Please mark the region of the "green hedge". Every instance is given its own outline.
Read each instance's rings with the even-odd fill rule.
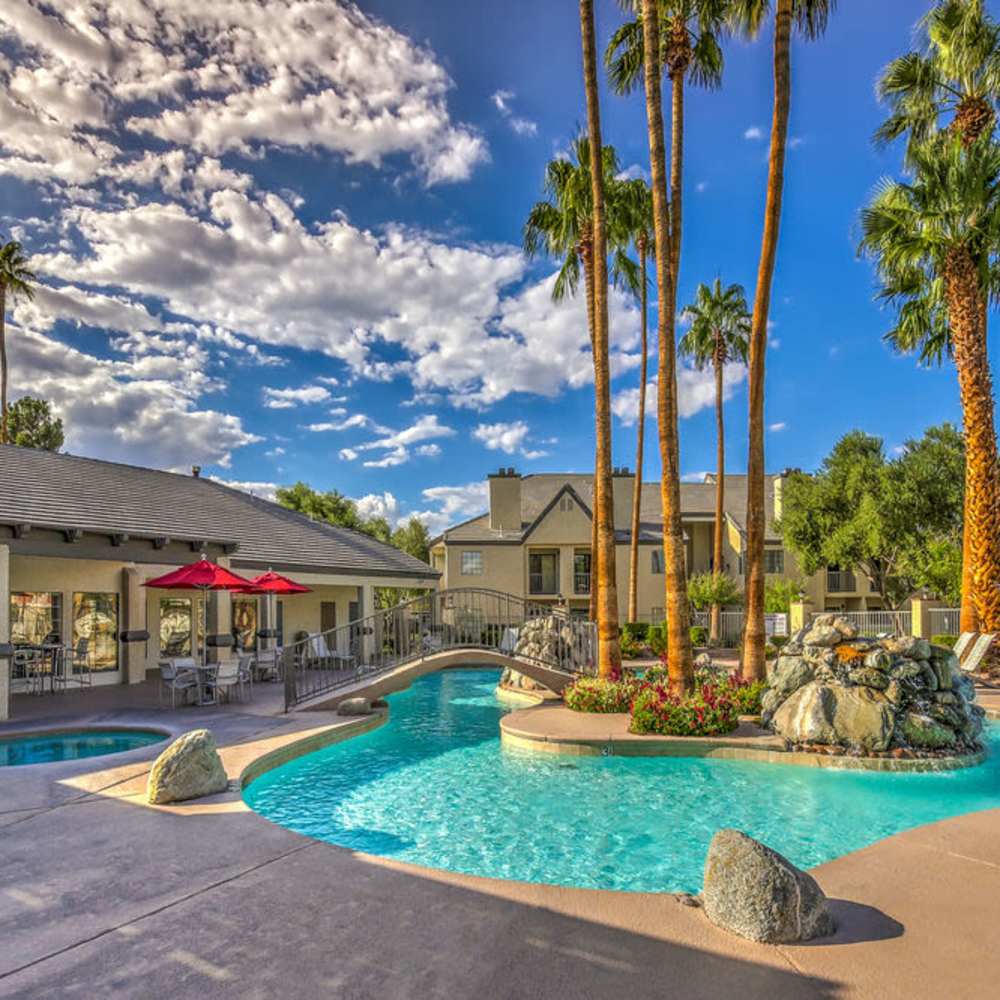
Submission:
[[[958,640],[959,636],[951,634],[943,634],[937,634],[932,636],[930,642],[934,645],[950,648],[954,647]]]
[[[640,644],[646,640],[649,628],[649,624],[645,622],[627,622],[622,626],[621,633],[623,639],[627,639]]]

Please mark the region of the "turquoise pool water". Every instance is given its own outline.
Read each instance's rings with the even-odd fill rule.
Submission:
[[[507,709],[493,695],[498,672],[465,670],[429,675],[391,699],[390,721],[378,730],[290,762],[252,782],[244,794],[249,805],[267,818],[301,833],[350,848],[423,865],[486,876],[555,884],[637,891],[699,891],[708,841],[719,827],[737,826],[806,867],[818,864],[915,825],[1000,804],[1000,727],[993,726],[989,761],[977,768],[933,774],[882,774],[691,758],[570,757],[501,747],[498,722]]]
[[[63,761],[92,757],[136,749],[166,740],[165,734],[153,731],[123,730],[89,730],[63,733],[51,733],[0,740],[0,766],[12,766]]]

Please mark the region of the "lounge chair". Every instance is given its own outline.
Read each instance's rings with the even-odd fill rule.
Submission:
[[[327,644],[325,635],[320,634],[311,637],[309,641],[309,653],[308,664],[309,668],[330,669],[351,669],[355,663],[355,659],[352,655],[330,650]]]

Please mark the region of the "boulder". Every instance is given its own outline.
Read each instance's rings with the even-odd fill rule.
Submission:
[[[931,646],[927,640],[908,635],[888,638],[881,641],[882,647],[889,652],[895,654],[918,660],[928,660],[931,655]]]
[[[827,743],[836,742],[837,737],[832,724],[832,718],[836,703],[831,688],[813,681],[800,688],[787,698],[775,712],[771,721],[772,727],[777,734],[792,742]]]
[[[754,941],[774,944],[804,941],[833,933],[835,925],[826,897],[814,879],[773,850],[735,829],[721,829],[713,836],[707,856],[702,896],[705,913],[710,921],[729,932]]]
[[[768,725],[774,713],[784,700],[786,696],[770,688],[763,692],[761,699],[761,709],[762,721],[764,725]]]
[[[372,710],[371,704],[367,699],[360,697],[346,699],[338,704],[337,709],[338,714],[345,716],[362,716],[371,714]]]
[[[888,671],[892,664],[891,657],[884,649],[876,648],[869,651],[865,657],[864,666],[870,670]]]
[[[958,671],[958,659],[950,650],[934,647],[932,651],[931,666],[936,673],[939,690],[949,690],[952,686],[954,673]]]
[[[878,690],[884,690],[889,687],[890,682],[889,677],[883,672],[875,668],[864,667],[853,669],[849,671],[848,677],[852,684],[865,686]]]
[[[894,721],[892,710],[887,697],[880,692],[863,687],[830,688],[835,705],[832,717],[833,728],[839,743],[852,748],[862,748],[869,751],[879,751],[887,749],[892,738]]]
[[[814,669],[813,665],[800,656],[791,656],[781,655],[777,660],[771,672],[768,682],[770,689],[776,692],[783,698],[801,687],[813,679]]]
[[[804,645],[809,646],[831,647],[842,642],[844,638],[838,629],[832,624],[823,624],[817,619],[810,630],[803,639]]]
[[[711,657],[707,652],[703,652],[696,657],[693,664],[695,669],[704,670],[709,670],[713,668],[713,662]]]
[[[147,783],[147,801],[152,804],[163,804],[197,798],[225,791],[228,786],[228,779],[211,732],[206,729],[199,729],[183,734],[161,753],[152,766]]]
[[[936,749],[950,746],[956,742],[956,735],[950,728],[925,715],[914,712],[907,712],[898,721],[900,733],[909,744],[917,748]]]
[[[845,618],[837,616],[832,623],[833,627],[838,630],[843,638],[850,639],[855,638],[858,634],[858,628],[851,622]]]

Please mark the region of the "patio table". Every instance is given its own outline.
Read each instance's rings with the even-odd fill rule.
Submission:
[[[189,671],[195,674],[197,682],[197,699],[196,704],[201,707],[217,704],[217,699],[208,693],[209,684],[218,668],[218,664],[212,663],[197,663],[188,658],[174,658],[174,666],[179,671]]]

